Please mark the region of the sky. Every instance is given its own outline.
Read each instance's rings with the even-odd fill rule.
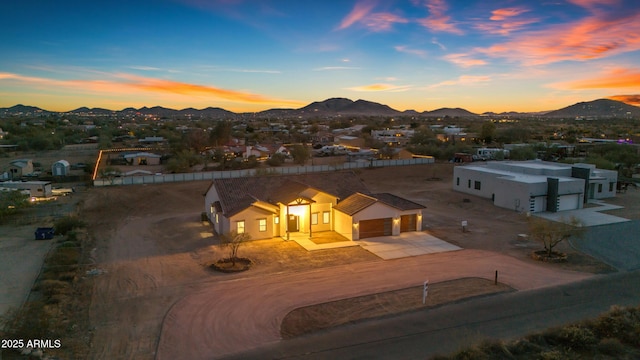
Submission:
[[[486,112],[555,110],[582,101],[609,98],[640,106],[640,2],[636,0],[339,0],[306,1],[294,0],[76,0],[24,0],[3,2],[0,13],[0,108],[21,104],[35,106],[52,111],[69,111],[82,106],[119,110],[127,107],[162,106],[176,109],[218,107],[237,112],[251,112],[277,108],[300,108],[312,102],[337,97],[375,101],[399,110],[429,111],[445,107],[460,107],[476,113]]]

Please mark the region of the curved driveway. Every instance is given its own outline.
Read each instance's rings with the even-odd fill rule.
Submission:
[[[563,284],[588,278],[591,274],[567,271],[526,262],[507,256],[480,250],[463,250],[452,252],[433,254],[402,259],[344,265],[291,274],[276,274],[231,280],[212,284],[205,289],[189,295],[175,303],[168,313],[163,324],[156,355],[159,360],[180,358],[199,359],[212,359],[247,350],[280,340],[280,324],[288,312],[299,307],[345,298],[420,285],[427,279],[432,283],[467,277],[481,277],[493,279],[495,271],[499,270],[499,281],[520,290],[539,288]]]

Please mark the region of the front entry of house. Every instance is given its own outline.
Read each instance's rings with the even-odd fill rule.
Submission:
[[[290,232],[298,232],[299,230],[299,216],[290,214],[288,217],[287,228],[289,233]]]

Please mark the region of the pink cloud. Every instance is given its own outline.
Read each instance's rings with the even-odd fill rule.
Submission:
[[[375,2],[369,1],[359,1],[354,7],[350,13],[343,19],[338,27],[339,30],[345,29],[360,21],[368,15],[369,15],[375,6]]]
[[[481,66],[486,64],[486,61],[480,59],[474,58],[469,54],[465,54],[459,53],[461,54],[451,54],[444,56],[444,59],[454,64],[464,68],[467,68],[475,66]]]
[[[526,33],[516,37],[510,41],[485,48],[476,49],[477,52],[493,57],[500,57],[523,63],[527,65],[538,65],[564,61],[582,61],[601,58],[627,52],[640,50],[640,21],[640,11],[636,10],[622,16],[610,17],[605,14],[597,14],[569,23],[552,26],[544,30]],[[592,4],[597,1],[584,1]]]
[[[418,20],[419,23],[432,31],[453,33],[461,35],[464,32],[458,28],[455,24],[451,22],[451,17],[446,14],[448,7],[444,0],[426,0],[425,3],[430,15],[426,18]]]
[[[383,31],[390,30],[393,25],[397,23],[408,23],[408,20],[404,18],[394,14],[388,13],[375,13],[362,20],[367,27],[376,31]]]
[[[491,81],[491,77],[487,76],[462,75],[456,79],[444,81],[430,86],[430,88],[440,87],[442,86],[465,85],[487,82]]]
[[[492,15],[489,20],[496,21],[502,21],[508,18],[514,17],[528,11],[528,9],[520,8],[500,8],[502,9],[497,9],[493,11],[492,10]]]

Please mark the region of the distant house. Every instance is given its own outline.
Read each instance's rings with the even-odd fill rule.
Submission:
[[[292,236],[307,236],[312,238],[315,233],[323,231],[335,231],[350,240],[357,240],[371,237],[397,235],[403,232],[422,230],[422,212],[424,206],[388,193],[372,194],[353,172],[331,172],[331,173],[222,179],[214,180],[205,195],[205,211],[213,225],[216,233],[223,234],[232,231],[250,234],[252,239],[263,239],[281,237],[288,240]]]
[[[60,160],[52,164],[52,175],[55,176],[65,176],[69,175],[70,169],[71,167],[69,162],[65,160]]]
[[[145,152],[135,153],[125,154],[124,157],[125,161],[130,165],[160,165],[161,155]]]
[[[378,141],[384,142],[386,146],[397,147],[406,146],[410,140],[414,135],[415,131],[411,129],[386,129],[382,130],[372,130],[371,133],[372,138]]]
[[[154,136],[150,137],[146,137],[137,141],[141,144],[152,145],[157,145],[166,143],[166,139],[163,137]]]
[[[9,168],[9,172],[10,178],[14,179],[18,179],[26,175],[30,175],[34,172],[34,168],[33,163],[31,159],[18,159],[10,162]]]
[[[597,169],[593,164],[568,164],[556,163],[534,160],[532,161],[490,161],[483,165],[474,165],[458,166],[454,167],[453,184],[453,190],[490,199],[497,206],[522,212],[541,212],[548,211],[553,212],[583,208],[583,204],[590,199],[600,199],[614,197],[616,192],[617,172],[608,170]]]

